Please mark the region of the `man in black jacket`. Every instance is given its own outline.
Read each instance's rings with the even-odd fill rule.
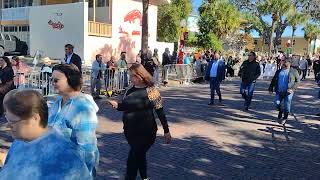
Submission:
[[[166,86],[168,82],[167,79],[168,78],[167,75],[167,67],[164,66],[171,64],[171,60],[169,48],[165,48],[165,52],[162,55],[162,61],[163,71],[163,75],[162,75],[164,86]]]
[[[282,59],[280,63],[280,65],[283,67],[279,70],[277,70],[272,80],[269,89],[269,93],[276,92],[276,98],[275,102],[277,110],[279,111],[278,116],[278,123],[283,125],[286,121],[290,112],[291,112],[291,104],[294,92],[297,88],[300,81],[298,70],[290,67],[292,63],[285,59]],[[281,102],[284,101],[284,108],[281,108]],[[282,120],[282,116],[283,114],[283,118]]]
[[[65,59],[64,59],[66,64],[73,64],[77,66],[80,71],[81,72],[82,72],[81,70],[82,62],[80,56],[76,54],[73,52],[74,48],[74,46],[70,44],[66,44],[65,47]]]
[[[261,73],[260,66],[258,62],[256,62],[256,56],[255,52],[250,52],[248,56],[249,56],[248,60],[243,62],[243,63],[240,67],[240,69],[239,74],[242,79],[241,85],[240,88],[240,93],[245,100],[244,106],[246,111],[248,111],[249,108],[252,100],[253,94],[255,88],[255,84],[256,80],[260,75]]]

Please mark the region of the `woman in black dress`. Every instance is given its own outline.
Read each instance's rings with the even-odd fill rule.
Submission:
[[[11,90],[15,88],[14,83],[14,72],[11,65],[10,59],[6,57],[0,57],[0,116],[2,116],[4,112],[3,107],[3,100],[5,95]]]
[[[123,99],[121,102],[109,101],[113,108],[123,112],[124,133],[130,147],[127,163],[126,180],[135,180],[138,169],[142,179],[148,179],[147,172],[146,154],[155,141],[156,138],[157,126],[155,119],[154,112],[155,111],[160,120],[163,127],[165,140],[166,143],[170,143],[171,137],[162,104],[162,99],[158,90],[154,86],[152,79],[152,77],[141,64],[133,64],[129,69],[130,79],[133,85],[125,94]]]

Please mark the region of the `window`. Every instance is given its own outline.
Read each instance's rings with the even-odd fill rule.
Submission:
[[[32,6],[33,2],[33,0],[4,0],[4,8],[10,8],[21,7]]]
[[[23,32],[28,32],[29,30],[29,26],[21,26],[20,25],[19,30]]]
[[[21,7],[32,6],[33,0],[18,0],[18,2],[17,7]]]
[[[254,44],[257,45],[258,44],[258,40],[254,40]]]
[[[96,4],[98,4],[95,6],[100,7],[105,7],[109,6],[109,0],[96,0]]]
[[[4,8],[11,8],[15,7],[15,1],[11,0],[4,0]]]
[[[3,28],[4,32],[15,32],[15,28],[17,27],[14,26],[4,26],[4,30]]]
[[[88,4],[89,8],[93,8],[93,0],[88,0]]]
[[[10,40],[10,38],[8,34],[4,34],[5,38],[5,40]]]
[[[108,7],[109,5],[109,0],[95,0],[96,1],[95,4],[96,2],[96,7]],[[88,0],[88,4],[89,8],[93,8],[94,1],[93,3],[94,0],[89,0]]]

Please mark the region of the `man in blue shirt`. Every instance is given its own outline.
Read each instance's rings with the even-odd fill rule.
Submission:
[[[292,66],[291,65],[290,61],[286,60],[286,58],[282,58],[280,63],[282,67],[281,69],[276,72],[272,80],[269,88],[269,92],[276,92],[276,98],[275,102],[277,110],[279,111],[278,116],[278,123],[283,125],[285,124],[289,114],[291,111],[291,104],[294,92],[297,88],[300,81],[299,75],[298,71],[294,68],[289,68]],[[284,108],[281,107],[281,102],[284,101]]]
[[[225,66],[224,62],[219,60],[220,56],[219,53],[215,52],[210,62],[209,63],[205,78],[208,81],[210,81],[210,85],[211,95],[210,101],[208,105],[214,105],[214,99],[215,93],[216,91],[219,97],[219,101],[220,103],[222,102],[222,98],[220,89],[220,85],[221,81],[225,79]]]

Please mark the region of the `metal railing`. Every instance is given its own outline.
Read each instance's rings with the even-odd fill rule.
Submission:
[[[40,72],[40,70],[35,70],[25,74],[17,73],[14,77],[22,77],[24,80],[22,84],[21,81],[17,81],[16,88],[25,89],[35,89],[42,93],[45,97],[51,95],[58,93],[54,89],[52,81],[51,73],[44,72]],[[102,78],[100,79],[102,82],[102,92],[110,91],[120,93],[124,91],[129,84],[129,79],[127,69],[107,69],[103,74]],[[82,68],[82,77],[83,81],[82,92],[91,94],[91,88],[93,80],[92,76],[92,72],[91,68]]]
[[[25,21],[29,20],[29,17],[30,7],[19,7],[15,8],[10,8],[2,9],[1,12],[1,20],[4,21]]]
[[[207,66],[206,64],[197,63],[195,64],[175,64],[165,65],[162,70],[162,75],[163,81],[174,80],[181,81],[190,82],[195,79],[200,78],[205,76],[205,74]]]
[[[159,83],[165,81],[173,80],[178,81],[190,82],[195,79],[204,77],[206,70],[206,64],[198,64],[193,65],[181,64],[171,64],[157,69],[157,80]],[[44,72],[40,72],[40,69],[35,69],[35,70],[26,74],[16,74],[16,76],[24,76],[23,84],[16,84],[17,88],[37,89],[45,96],[49,96],[57,93],[54,89],[52,82],[51,73]],[[113,68],[115,69],[108,69],[102,73],[102,76],[100,80],[102,85],[101,90],[102,93],[114,92],[118,93],[122,93],[130,84],[127,69]],[[82,92],[89,93],[89,94],[93,93],[91,87],[95,85],[91,83],[93,83],[92,70],[90,67],[82,67],[82,75],[83,83]]]
[[[110,24],[103,23],[91,21],[88,21],[88,34],[94,36],[113,37],[112,36],[112,25]]]

